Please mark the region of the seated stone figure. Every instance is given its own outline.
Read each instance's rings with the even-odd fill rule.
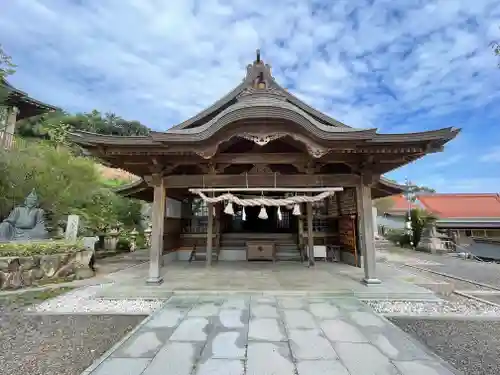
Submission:
[[[26,198],[23,206],[15,207],[9,215],[0,225],[0,241],[24,241],[46,239],[49,237],[45,227],[44,212],[41,208],[38,208],[38,199],[34,189]]]

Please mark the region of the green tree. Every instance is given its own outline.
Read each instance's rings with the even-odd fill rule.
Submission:
[[[382,214],[390,210],[394,205],[394,201],[391,195],[386,197],[380,198],[374,200],[372,204],[376,207],[378,214]]]
[[[78,207],[92,199],[95,190],[100,187],[99,178],[93,162],[89,159],[73,156],[71,152],[65,148],[56,149],[49,144],[42,142],[28,142],[28,144],[6,151],[1,152],[0,159],[0,210],[4,215],[9,212],[12,207],[21,202],[34,187],[40,196],[42,208],[54,215],[54,219],[58,220],[71,212],[73,208]]]
[[[67,148],[62,145],[55,145],[48,141],[31,141],[25,145],[6,151],[0,151],[0,209],[0,220],[7,215],[14,206],[22,202],[31,189],[35,188],[40,198],[40,204],[50,217],[52,226],[59,222],[64,221],[68,214],[77,214],[82,216],[82,226],[89,234],[96,233],[99,229],[119,222],[128,228],[136,226],[141,222],[141,202],[119,196],[110,189],[104,186],[95,164],[90,158],[76,156]]]
[[[95,109],[89,113],[83,113],[71,114],[61,111],[49,113],[19,121],[17,127],[17,133],[23,137],[32,137],[45,139],[49,139],[47,128],[47,124],[63,123],[69,126],[69,130],[74,130],[87,131],[100,134],[124,136],[141,135],[145,135],[149,134],[149,128],[136,121],[127,121],[114,114],[110,113],[103,115]]]
[[[437,218],[430,213],[425,210],[416,208],[411,210],[410,214],[411,228],[412,231],[411,240],[414,248],[417,248],[421,240],[423,232],[427,228],[435,222]]]

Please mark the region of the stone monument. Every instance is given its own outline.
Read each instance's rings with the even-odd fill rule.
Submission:
[[[68,215],[66,228],[65,233],[65,240],[71,242],[76,242],[78,233],[79,220],[79,216],[77,215]]]
[[[15,241],[43,240],[48,238],[48,233],[45,226],[45,217],[43,209],[38,208],[38,198],[34,188],[26,198],[23,205],[15,207],[4,221],[0,223],[0,242]]]

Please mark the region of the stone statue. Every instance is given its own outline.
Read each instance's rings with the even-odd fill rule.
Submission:
[[[11,241],[24,241],[46,239],[49,237],[45,227],[44,212],[41,208],[38,208],[38,199],[34,188],[31,193],[26,198],[23,206],[19,206],[14,208],[9,215],[0,225],[0,242]]]

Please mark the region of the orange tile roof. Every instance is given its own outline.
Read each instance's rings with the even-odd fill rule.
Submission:
[[[409,202],[408,201],[404,195],[395,195],[391,197],[393,202],[393,204],[389,210],[388,211],[389,213],[395,211],[407,211],[408,209]],[[412,203],[410,208],[414,208],[418,207],[416,205]]]
[[[500,218],[500,194],[490,193],[492,194],[431,194],[419,195],[417,198],[424,208],[432,213],[442,219],[451,218]]]

